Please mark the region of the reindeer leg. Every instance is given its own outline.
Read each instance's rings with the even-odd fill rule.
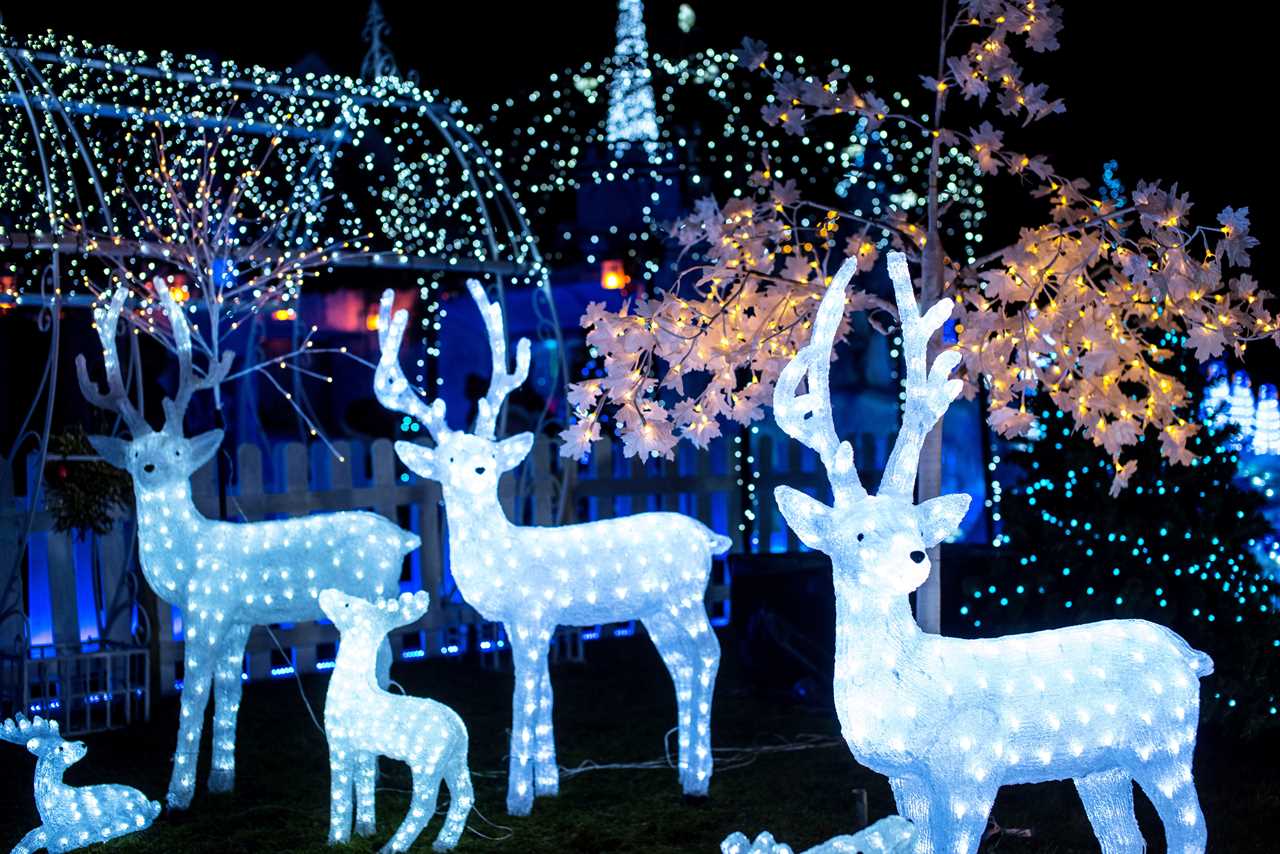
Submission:
[[[548,650],[553,630],[544,630],[537,638],[542,650],[538,670],[537,709],[535,727],[535,760],[534,764],[535,796],[557,796],[559,788],[559,777],[553,723],[553,693],[549,673]]]
[[[686,794],[706,796],[713,771],[713,757],[711,739],[711,720],[713,700],[721,650],[701,597],[699,597],[694,607],[690,609],[686,625],[692,634],[695,648],[693,666],[693,748],[689,773],[685,787]]]
[[[936,851],[940,854],[976,854],[987,826],[988,819],[998,786],[985,785],[950,788],[935,786],[931,833]]]
[[[644,624],[674,683],[677,705],[678,753],[679,780],[685,793],[692,794],[691,755],[693,751],[694,665],[696,654],[688,633],[683,628],[680,623],[667,612],[645,618]]]
[[[450,803],[444,824],[432,846],[435,851],[447,851],[455,847],[463,832],[474,801],[472,783],[467,764],[468,740],[464,730],[459,737],[445,771],[444,779],[450,794]]]
[[[41,825],[28,832],[17,844],[12,850],[11,854],[33,854],[33,852],[46,848],[48,837],[45,827]]]
[[[237,717],[242,695],[244,650],[252,626],[235,625],[228,630],[219,645],[214,664],[214,702],[212,766],[208,785],[210,792],[229,792],[234,788],[236,732]]]
[[[380,849],[379,854],[394,854],[408,850],[434,815],[441,779],[441,768],[435,764],[428,766],[417,765],[411,766],[413,781],[413,791],[408,811],[402,823],[390,840]]]
[[[1135,817],[1133,801],[1133,782],[1128,772],[1121,769],[1109,770],[1074,779],[1077,789],[1103,854],[1141,854],[1145,849],[1145,843]]]
[[[1203,854],[1207,844],[1207,833],[1191,771],[1190,755],[1194,748],[1194,742],[1187,749],[1185,762],[1181,757],[1169,756],[1163,761],[1153,759],[1151,763],[1133,769],[1134,776],[1155,807],[1163,825],[1169,854]]]
[[[329,753],[331,777],[330,796],[330,822],[329,841],[330,845],[346,843],[350,839],[353,814],[352,794],[356,764],[356,753],[348,743],[336,741],[330,736]]]
[[[932,806],[930,789],[924,781],[916,777],[890,778],[890,782],[898,813],[911,821],[916,830],[914,854],[934,854],[942,849],[935,847],[932,824]],[[944,840],[938,839],[939,847]]]
[[[354,765],[356,800],[357,807],[356,811],[355,834],[362,836],[373,835],[376,831],[376,786],[378,771],[378,754],[371,752],[360,752],[356,757]]]
[[[187,628],[185,647],[184,685],[182,690],[179,731],[167,801],[171,809],[187,809],[193,795],[205,715],[212,683],[214,661],[220,642],[220,635],[211,622],[198,622],[199,607],[193,603],[183,613],[184,619],[198,620]]]
[[[539,639],[542,633],[530,627],[517,625],[509,634],[512,647],[512,657],[515,673],[515,684],[512,703],[513,711],[509,758],[509,773],[507,799],[507,808],[510,815],[527,816],[531,810],[533,798],[532,769],[535,748],[535,717],[539,703],[540,675],[548,649]]]

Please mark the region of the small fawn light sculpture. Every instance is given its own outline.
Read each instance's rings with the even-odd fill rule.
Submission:
[[[382,850],[382,854],[410,849],[434,814],[441,781],[448,787],[451,799],[445,821],[432,847],[439,852],[452,849],[460,838],[474,801],[468,763],[468,734],[462,719],[449,707],[429,699],[389,693],[380,684],[375,671],[377,653],[389,631],[423,617],[430,601],[425,591],[375,603],[328,588],[320,593],[319,606],[341,632],[341,641],[326,696],[324,727],[329,746],[331,771],[330,844],[348,842],[354,817],[357,834],[371,835],[376,829],[375,794],[378,756],[386,756],[409,764],[414,785],[408,815]],[[352,789],[356,795],[356,809],[352,805]]]
[[[449,430],[442,399],[429,405],[408,385],[397,356],[408,315],[402,310],[392,315],[393,292],[384,293],[378,327],[382,355],[375,376],[375,388],[382,405],[420,420],[435,441],[434,449],[402,441],[394,446],[403,463],[419,476],[441,481],[447,517],[452,570],[459,592],[486,620],[502,622],[510,640],[515,671],[507,808],[512,815],[528,815],[535,795],[556,795],[559,783],[552,720],[552,693],[547,664],[548,644],[557,625],[585,625],[641,619],[674,681],[678,707],[679,777],[686,795],[705,796],[712,772],[710,715],[720,649],[705,610],[704,597],[714,555],[724,552],[732,543],[689,516],[662,512],[555,527],[525,527],[510,523],[498,498],[499,475],[517,466],[529,454],[534,438],[527,432],[500,441],[495,439],[496,420],[504,398],[527,378],[530,352],[528,339],[519,340],[516,372],[508,373],[504,327],[500,306],[489,302],[479,282],[470,279],[467,284],[486,324],[492,356],[492,378],[472,432]]]
[[[902,424],[877,495],[869,495],[859,481],[850,444],[838,440],[831,415],[829,368],[835,332],[843,312],[845,287],[855,268],[846,262],[824,295],[810,341],[782,371],[775,390],[774,415],[783,431],[818,452],[835,495],[833,508],[784,485],[775,496],[787,522],[805,544],[831,556],[836,606],[835,700],[843,734],[858,762],[889,777],[899,812],[916,824],[918,854],[976,852],[998,789],[1005,785],[1073,778],[1104,854],[1136,854],[1146,849],[1133,813],[1133,781],[1137,781],[1160,813],[1170,853],[1199,854],[1205,850],[1206,832],[1191,772],[1200,705],[1198,678],[1212,672],[1212,661],[1167,628],[1140,620],[1112,620],[1062,629],[981,640],[956,639],[924,634],[912,618],[907,595],[925,582],[931,568],[926,551],[957,529],[969,504],[969,495],[949,494],[916,505],[913,498],[919,452],[927,434],[961,390],[961,381],[948,378],[961,357],[954,350],[943,353],[927,366],[927,342],[952,313],[951,300],[940,301],[921,317],[904,256],[891,252],[888,263],[900,314],[906,370],[906,403]],[[801,378],[807,378],[807,394],[796,394]]]
[[[170,807],[186,808],[191,800],[207,703],[212,687],[215,698],[211,791],[230,791],[234,784],[236,719],[241,697],[244,649],[253,625],[320,619],[322,615],[316,601],[320,589],[334,587],[373,597],[397,591],[403,556],[418,546],[420,539],[373,512],[344,512],[251,523],[231,523],[204,518],[194,504],[189,477],[217,452],[223,432],[215,429],[190,439],[183,436],[183,416],[194,392],[215,386],[227,375],[234,354],[229,352],[201,378],[194,374],[190,331],[182,311],[163,284],[156,290],[173,331],[179,370],[176,396],[164,401],[165,426],[154,432],[127,396],[116,351],[116,328],[128,291],[120,286],[107,306],[94,309],[97,332],[103,346],[108,392],[103,394],[89,378],[83,354],[76,358],[80,388],[90,403],[118,413],[131,433],[130,440],[90,435],[91,444],[106,461],[132,474],[138,517],[139,558],[144,576],[159,597],[182,609],[184,633],[184,670],[178,739],[168,797]],[[390,672],[390,648],[384,652],[383,671]]]
[[[909,854],[914,846],[915,830],[911,822],[899,816],[889,816],[855,834],[838,836],[805,851],[800,854]],[[721,854],[794,854],[790,846],[776,841],[770,833],[762,832],[753,842],[741,833],[734,833],[721,843]]]
[[[133,788],[120,785],[100,785],[76,787],[62,783],[65,770],[84,757],[88,748],[81,742],[67,742],[61,737],[56,721],[47,721],[37,716],[31,720],[20,714],[0,725],[0,740],[23,745],[37,758],[34,785],[34,794],[41,825],[27,833],[10,854],[28,854],[44,848],[52,854],[71,851],[139,831],[148,827],[160,812],[160,805]]]

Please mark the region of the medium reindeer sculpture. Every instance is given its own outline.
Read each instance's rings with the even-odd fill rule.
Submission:
[[[107,307],[94,310],[97,332],[103,346],[108,390],[104,395],[89,378],[83,354],[76,358],[81,391],[92,404],[118,413],[132,434],[129,440],[90,435],[91,444],[106,461],[131,473],[136,497],[140,559],[143,574],[158,596],[182,610],[185,642],[179,735],[167,799],[170,808],[187,808],[192,797],[207,703],[212,688],[215,698],[212,768],[209,779],[210,792],[230,791],[234,784],[236,719],[241,697],[244,648],[253,625],[321,619],[317,598],[321,588],[337,587],[359,595],[380,596],[397,591],[403,557],[419,545],[419,538],[372,512],[339,512],[293,519],[234,524],[202,517],[193,501],[189,477],[217,452],[223,432],[215,429],[190,439],[183,436],[183,416],[194,392],[219,384],[230,368],[232,352],[200,379],[193,372],[191,336],[187,321],[164,285],[156,290],[172,329],[179,365],[178,390],[173,398],[164,400],[165,426],[154,432],[126,395],[114,335],[128,291],[119,287]],[[390,650],[386,648],[382,668],[389,675]]]
[[[462,719],[451,708],[431,699],[388,693],[375,676],[375,659],[388,631],[419,619],[428,611],[429,597],[424,591],[374,603],[328,588],[320,592],[319,605],[341,633],[341,641],[326,697],[324,725],[330,753],[331,778],[330,845],[348,842],[354,817],[357,834],[370,836],[376,829],[375,794],[378,756],[386,756],[409,764],[414,784],[409,812],[380,854],[409,850],[434,814],[442,778],[451,795],[446,819],[432,847],[439,852],[452,849],[460,838],[473,803],[473,789],[467,762],[468,734]],[[353,815],[351,792],[354,787],[358,814]]]
[[[774,492],[782,514],[802,541],[832,558],[836,604],[835,700],[843,734],[858,762],[889,777],[899,812],[916,824],[918,854],[976,852],[998,789],[1005,785],[1073,778],[1104,854],[1136,854],[1146,849],[1133,812],[1133,780],[1137,781],[1161,815],[1170,853],[1199,854],[1205,850],[1206,831],[1191,772],[1200,705],[1198,677],[1212,673],[1212,661],[1165,627],[1138,620],[1112,620],[1062,629],[968,641],[924,634],[913,620],[907,596],[927,579],[931,567],[926,552],[959,527],[970,497],[953,493],[916,504],[913,497],[919,453],[926,435],[961,390],[961,381],[947,378],[961,357],[954,351],[943,352],[927,367],[927,342],[951,314],[952,302],[943,299],[921,317],[904,257],[891,252],[888,263],[901,320],[906,371],[906,402],[902,425],[877,494],[869,495],[860,482],[849,443],[838,441],[830,410],[829,364],[853,264],[846,262],[823,297],[811,341],[780,374],[774,397],[775,420],[785,432],[818,453],[835,495],[833,508],[784,485]],[[801,378],[807,378],[807,394],[796,394]]]
[[[142,830],[148,827],[160,812],[160,805],[133,788],[120,785],[69,786],[62,781],[65,770],[85,756],[88,748],[81,742],[67,742],[60,735],[57,722],[36,717],[30,721],[21,714],[0,724],[0,740],[25,746],[37,759],[34,786],[34,794],[41,825],[27,833],[10,854],[28,854],[43,849],[53,854],[75,850]]]
[[[548,645],[557,625],[585,625],[642,619],[674,682],[678,702],[679,776],[686,795],[705,796],[712,772],[710,716],[720,648],[705,611],[704,598],[713,556],[725,552],[732,542],[693,519],[676,513],[650,513],[558,527],[525,527],[510,523],[498,498],[499,475],[517,466],[530,452],[534,437],[526,432],[500,441],[495,439],[496,420],[505,396],[527,378],[530,352],[528,339],[519,340],[516,372],[508,373],[504,325],[500,307],[488,300],[480,283],[470,279],[467,284],[486,324],[492,356],[492,378],[472,432],[449,430],[442,399],[428,405],[408,384],[397,357],[408,316],[402,309],[392,317],[393,292],[384,293],[378,328],[382,354],[375,376],[375,389],[382,405],[420,420],[435,441],[434,449],[401,441],[394,447],[405,465],[420,476],[441,481],[447,515],[452,570],[459,592],[487,620],[503,623],[511,643],[515,674],[507,804],[511,815],[528,815],[535,795],[556,795],[559,783],[552,720],[552,693],[547,664]]]

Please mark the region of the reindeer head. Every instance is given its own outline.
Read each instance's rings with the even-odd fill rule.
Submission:
[[[820,303],[810,341],[780,373],[773,398],[776,423],[789,435],[819,453],[835,495],[832,507],[792,488],[781,485],[774,491],[781,513],[803,543],[830,556],[836,572],[882,592],[905,594],[917,589],[929,577],[930,563],[927,552],[957,529],[967,510],[971,496],[951,493],[915,505],[914,491],[918,457],[926,436],[961,390],[962,382],[947,378],[959,361],[959,354],[951,350],[938,356],[930,370],[925,369],[928,340],[954,309],[950,300],[941,300],[921,318],[904,255],[890,252],[888,263],[900,315],[907,372],[906,405],[903,422],[876,496],[868,494],[859,479],[850,442],[839,442],[832,419],[829,385],[829,369],[836,332],[844,312],[845,289],[857,266],[848,260],[837,273]],[[807,393],[796,394],[801,379],[807,379]]]
[[[193,371],[191,333],[185,317],[166,287],[161,283],[156,290],[172,331],[174,347],[179,363],[179,387],[174,397],[163,402],[166,419],[162,431],[154,431],[130,400],[123,381],[116,345],[116,329],[128,292],[125,286],[118,287],[107,306],[94,309],[95,324],[102,346],[108,389],[105,395],[89,377],[84,354],[77,355],[76,364],[80,388],[86,399],[98,407],[117,412],[130,432],[130,439],[94,435],[89,437],[90,443],[104,460],[129,472],[140,489],[161,489],[178,482],[184,482],[216,452],[222,441],[222,430],[213,430],[190,439],[183,435],[183,419],[193,392],[219,385],[228,373],[235,353],[228,351],[204,376],[197,378]]]
[[[354,632],[365,632],[378,641],[392,629],[409,624],[419,619],[427,612],[429,605],[429,596],[424,590],[412,594],[404,593],[397,599],[389,599],[373,602],[347,594],[332,587],[321,591],[318,598],[321,609],[345,637]]]
[[[387,289],[382,298],[378,327],[381,356],[375,376],[375,391],[380,402],[388,409],[409,415],[422,423],[435,441],[434,449],[404,441],[395,443],[396,452],[408,468],[421,477],[437,480],[447,489],[476,495],[496,492],[499,475],[519,465],[533,445],[533,435],[527,432],[502,440],[495,439],[497,417],[505,397],[527,379],[530,359],[530,342],[522,337],[517,346],[516,370],[513,374],[507,371],[506,340],[500,306],[490,302],[478,280],[467,280],[468,288],[484,319],[492,356],[492,374],[488,393],[479,401],[476,425],[470,432],[449,430],[446,424],[444,400],[437,399],[429,405],[409,384],[399,363],[398,351],[407,322],[407,312],[401,310],[392,314],[393,292]]]
[[[23,714],[18,714],[15,719],[5,720],[0,726],[0,740],[23,745],[34,755],[43,760],[56,763],[64,767],[69,767],[85,756],[88,747],[82,742],[67,742],[61,737],[57,722],[43,719],[38,715],[29,721]]]

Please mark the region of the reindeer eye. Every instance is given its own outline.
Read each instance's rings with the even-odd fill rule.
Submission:
[[[856,538],[858,542],[862,542],[863,541],[865,536],[862,532],[858,533]]]

